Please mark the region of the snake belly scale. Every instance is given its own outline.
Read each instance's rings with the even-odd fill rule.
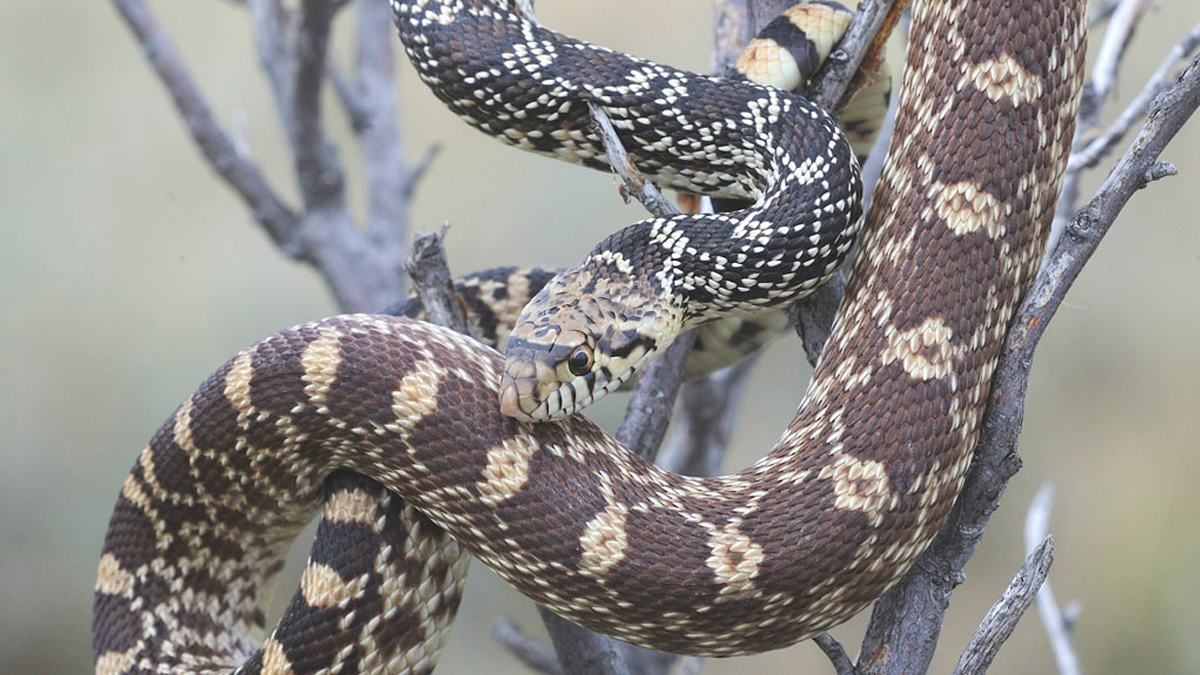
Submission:
[[[776,446],[764,458],[738,473],[702,479],[669,474],[633,456],[579,415],[547,424],[525,424],[498,413],[502,357],[463,336],[413,320],[363,315],[336,317],[281,332],[238,354],[184,403],[144,449],[120,492],[101,558],[93,615],[97,673],[303,673],[426,672],[432,668],[460,591],[457,572],[466,549],[531,598],[573,621],[627,641],[671,652],[726,656],[780,648],[835,625],[862,609],[905,573],[942,524],[963,482],[1002,341],[1017,305],[1036,271],[1070,143],[1086,38],[1082,3],[1029,0],[1007,2],[917,2],[894,139],[835,328],[801,405]],[[324,500],[324,521],[350,552],[371,533],[390,532],[390,544],[348,561],[334,551],[314,552],[288,614],[268,636],[261,607],[285,547]],[[469,2],[414,3],[437,16]],[[381,500],[359,476],[379,482],[388,492]]]

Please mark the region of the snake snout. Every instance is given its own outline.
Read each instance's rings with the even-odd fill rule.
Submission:
[[[547,403],[557,386],[555,375],[555,363],[549,352],[532,349],[514,349],[510,346],[500,384],[500,409],[502,414],[522,421],[533,422],[545,421],[552,418]]]

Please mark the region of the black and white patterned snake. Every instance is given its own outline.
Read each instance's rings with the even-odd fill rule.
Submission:
[[[669,474],[629,453],[580,415],[536,425],[501,414],[501,381],[527,375],[478,342],[413,319],[366,315],[340,316],[282,331],[243,351],[202,384],[151,439],[121,489],[101,555],[92,624],[96,673],[422,673],[432,670],[460,597],[468,551],[533,600],[572,621],[629,642],[676,653],[728,656],[780,648],[823,631],[860,611],[903,575],[937,532],[965,480],[1002,340],[1039,263],[1071,139],[1086,37],[1083,2],[1048,0],[917,1],[893,140],[833,332],[797,413],[767,456],[740,472],[706,479]],[[619,296],[611,311],[634,315],[641,297],[688,298],[653,306],[683,323],[710,310],[785,303],[832,269],[855,221],[854,186],[825,184],[853,162],[837,134],[780,148],[770,145],[790,115],[829,127],[824,114],[788,93],[676,71],[558,36],[512,13],[504,0],[393,0],[397,24],[420,74],[451,107],[492,136],[592,165],[604,164],[603,152],[580,111],[588,100],[604,105],[645,173],[698,193],[735,194],[758,202],[750,213],[720,215],[722,261],[684,241],[703,236],[658,219],[645,222],[644,257],[618,235],[599,246],[577,270],[609,273],[581,286],[555,283],[526,314],[535,329],[517,335],[535,348],[554,315],[574,321]],[[284,553],[304,524],[323,508],[317,541],[291,604],[274,630],[267,631],[263,606]],[[585,342],[594,350],[649,350],[646,333]],[[762,220],[798,196],[821,211]],[[782,230],[805,232],[804,257],[796,257]],[[754,273],[757,252],[780,274]],[[747,237],[763,241],[762,251],[737,249]],[[531,416],[521,402],[504,408]]]

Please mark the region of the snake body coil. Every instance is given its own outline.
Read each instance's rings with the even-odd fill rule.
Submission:
[[[503,364],[496,353],[449,331],[410,320],[371,316],[338,317],[284,331],[241,353],[210,378],[155,435],[124,483],[106,539],[96,586],[94,645],[97,673],[425,672],[431,669],[459,596],[464,548],[534,600],[571,620],[622,639],[666,651],[724,656],[779,648],[833,626],[859,611],[903,575],[939,529],[963,484],[1003,337],[1037,267],[1070,142],[1085,41],[1082,3],[1028,0],[1002,2],[918,2],[894,139],[841,310],[815,376],[793,420],[769,455],[739,473],[706,479],[671,475],[633,456],[583,418],[530,426],[496,410]],[[324,500],[325,542],[314,551],[288,612],[264,643],[262,604],[286,546]],[[558,96],[537,74],[551,53],[604,52],[539,35],[508,47],[515,57],[480,56],[528,72],[478,125],[499,131],[501,114],[518,120],[519,100]],[[502,13],[504,3],[429,0],[399,4],[435,23],[458,21],[462,6]],[[367,476],[387,489],[383,496],[342,470]],[[708,106],[679,89],[673,106]],[[476,78],[486,72],[469,60],[455,67]],[[482,47],[463,41],[453,51],[470,56]],[[682,135],[674,143],[704,146],[695,135]],[[407,35],[410,47],[431,39],[418,32]],[[687,176],[684,166],[654,171]],[[591,72],[569,75],[582,84]]]

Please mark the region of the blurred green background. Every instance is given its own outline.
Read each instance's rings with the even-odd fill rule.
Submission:
[[[278,329],[335,312],[324,285],[308,268],[284,260],[203,162],[110,3],[7,0],[0,7],[0,220],[2,225],[0,415],[0,672],[78,673],[90,670],[90,609],[95,566],[108,514],[124,475],[155,428],[203,377],[240,348]],[[1200,292],[1200,122],[1194,121],[1165,153],[1182,173],[1138,193],[1066,301],[1037,355],[1021,448],[1025,461],[949,609],[934,672],[948,671],[979,620],[1022,560],[1021,522],[1030,497],[1045,480],[1059,488],[1051,526],[1058,546],[1052,578],[1060,600],[1079,599],[1083,610],[1074,636],[1087,673],[1200,673],[1200,491]],[[622,206],[610,177],[512,151],[470,130],[438,105],[404,64],[401,73],[402,119],[411,157],[435,138],[445,146],[418,191],[413,226],[434,227],[448,217],[451,264],[459,272],[513,263],[569,264],[607,233],[641,216],[639,206]],[[238,130],[279,190],[294,200],[289,161],[252,45],[248,22],[237,2],[155,2],[224,126]],[[707,2],[611,0],[591,3],[542,2],[542,21],[599,43],[697,70],[707,70],[711,23]],[[750,383],[745,415],[727,468],[742,467],[770,448],[792,413],[807,377],[792,338],[774,346]],[[494,617],[510,612],[538,631],[531,607],[478,565],[441,673],[525,672],[487,637]],[[1119,96],[1131,98],[1171,44],[1200,17],[1200,7],[1190,0],[1163,0],[1152,9],[1120,79]],[[762,656],[709,663],[705,673],[830,672],[818,649],[808,643]],[[1055,672],[1039,619],[1030,614],[995,662],[994,673]],[[357,204],[363,197],[357,155],[345,155]],[[835,632],[852,649],[862,633],[862,617]],[[345,117],[330,104],[332,132],[343,142],[350,137]],[[339,21],[339,57],[349,55],[348,14]],[[611,426],[619,406],[609,405],[598,415]]]

